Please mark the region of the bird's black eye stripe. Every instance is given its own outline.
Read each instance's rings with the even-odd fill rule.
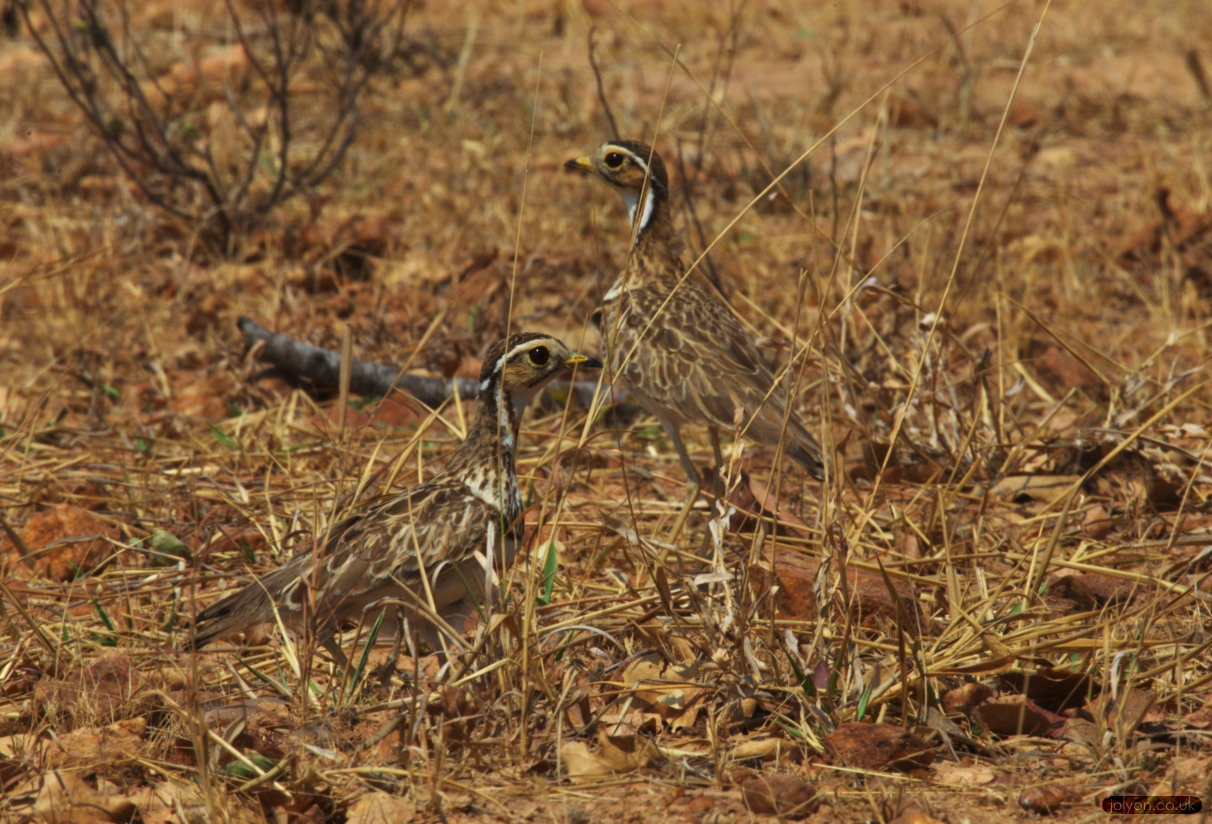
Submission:
[[[624,156],[618,152],[609,152],[604,159],[607,166],[614,169],[621,167],[624,161]]]
[[[550,354],[547,348],[543,346],[539,346],[529,351],[529,359],[533,365],[540,367],[546,365],[550,359]]]

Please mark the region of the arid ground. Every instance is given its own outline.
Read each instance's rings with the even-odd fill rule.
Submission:
[[[1103,820],[1102,800],[1127,794],[1212,797],[1212,373],[1212,9],[1205,0],[740,2],[570,0],[374,3],[273,0],[7,1],[0,30],[0,820],[188,822],[737,822]],[[271,359],[267,332],[432,380],[478,376],[484,352],[508,330],[548,331],[580,351],[600,352],[590,315],[628,255],[627,212],[609,188],[563,168],[617,132],[655,144],[667,162],[685,260],[738,314],[836,460],[824,484],[764,447],[726,435],[721,501],[704,493],[676,535],[685,477],[661,427],[620,393],[587,409],[583,392],[548,392],[526,415],[518,451],[528,539],[496,602],[450,665],[382,638],[363,655],[374,616],[345,636],[350,665],[271,625],[192,654],[181,650],[193,613],[316,541],[333,521],[440,470],[475,412],[472,398],[426,406],[402,393],[344,396],[334,375]],[[697,465],[713,463],[705,429],[685,430]]]

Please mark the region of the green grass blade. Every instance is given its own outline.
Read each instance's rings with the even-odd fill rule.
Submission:
[[[558,562],[555,541],[553,540],[549,545],[548,552],[544,563],[543,576],[543,590],[537,600],[540,605],[546,605],[550,603],[552,595]]]
[[[354,695],[361,680],[370,651],[374,645],[386,613],[386,606],[380,612],[373,624],[350,682],[346,695],[347,700]]]

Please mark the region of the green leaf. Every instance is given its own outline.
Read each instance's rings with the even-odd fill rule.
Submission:
[[[102,622],[110,632],[115,632],[115,626],[104,608],[96,598],[89,596]]]
[[[815,699],[817,695],[815,686],[810,679],[806,676],[798,662],[789,650],[784,649],[785,653],[793,670],[800,687],[809,698]]]
[[[551,540],[548,551],[544,564],[543,575],[543,590],[537,600],[540,605],[546,605],[550,603],[552,595],[558,560],[555,541]]]
[[[383,607],[378,615],[372,627],[355,670],[346,694],[347,701],[354,694],[362,678],[364,669],[370,652],[376,640],[386,613],[387,607]],[[404,627],[400,627],[401,632]]]
[[[865,715],[871,696],[873,684],[868,684],[861,695],[858,704],[856,711],[856,721],[862,721]]]
[[[170,566],[176,563],[176,559],[188,559],[190,555],[188,546],[175,536],[165,530],[155,529],[145,542],[147,546],[160,555],[153,557],[154,562],[162,566]]]
[[[148,443],[144,439],[140,438],[135,438],[135,445],[138,451],[145,453],[148,452],[149,448]]]
[[[216,427],[217,426],[211,425],[211,431],[215,438],[222,444],[228,448],[233,450],[238,448],[236,443],[225,433]]]
[[[223,772],[231,776],[245,780],[250,780],[259,777],[258,773],[241,761],[232,761],[223,766]],[[276,765],[272,760],[257,752],[253,751],[245,753],[245,757],[259,768],[263,773],[272,770]]]
[[[242,658],[236,658],[247,670],[264,683],[270,686],[285,697],[290,698],[292,693],[284,678],[280,681],[274,679],[258,670],[257,668]]]
[[[120,397],[120,393],[116,388],[108,384],[103,384],[101,389],[112,399],[117,401]]]

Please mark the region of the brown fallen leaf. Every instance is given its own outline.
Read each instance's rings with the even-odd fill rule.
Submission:
[[[141,757],[141,749],[146,728],[146,718],[140,717],[118,722],[105,727],[80,729],[58,736],[46,751],[46,763],[50,769],[67,768],[95,768],[101,765],[116,765]]]
[[[949,713],[957,712],[966,715],[988,698],[993,694],[993,690],[987,686],[978,682],[971,682],[947,691],[942,698],[942,705],[945,711]]]
[[[1007,476],[997,483],[995,489],[999,496],[1005,500],[1017,502],[1030,501],[1042,503],[1051,503],[1069,494],[1073,484],[1079,480],[1081,476],[1059,475],[1019,475],[1017,476]]]
[[[580,778],[612,774],[611,766],[600,756],[591,752],[585,742],[576,741],[564,744],[560,751],[560,755],[564,770],[570,778]]]
[[[777,760],[780,754],[788,748],[788,741],[781,739],[771,738],[769,739],[743,741],[734,747],[730,754],[733,759],[739,761],[743,760],[758,759],[765,761]]]
[[[393,824],[414,820],[418,811],[416,803],[411,799],[393,795],[379,790],[360,796],[350,808],[346,818],[347,824]]]
[[[775,559],[775,577],[780,589],[773,603],[779,617],[792,620],[817,620],[816,580],[821,562],[790,549],[780,549]],[[892,597],[880,572],[847,566],[847,580],[852,596],[852,608],[856,616],[860,616],[864,626],[869,626],[877,619],[898,620],[897,602]],[[897,594],[901,609],[912,618],[921,615],[914,588],[900,578],[892,578],[893,586]],[[751,565],[750,570],[760,591],[769,588],[771,582],[767,560],[763,557],[762,562]]]
[[[602,752],[602,758],[614,773],[625,773],[643,769],[661,760],[660,752],[651,740],[639,733],[635,728],[625,724],[612,725],[606,724],[600,728],[598,737]]]
[[[1058,713],[1070,707],[1080,707],[1085,701],[1092,688],[1088,674],[1060,668],[1042,667],[1036,669],[1012,670],[1003,674],[1000,680],[1000,689],[1025,695],[1045,709]]]
[[[945,824],[942,821],[927,814],[917,807],[912,807],[891,820],[888,824]]]
[[[983,763],[963,764],[952,762],[942,762],[933,766],[932,771],[936,782],[956,786],[976,786],[988,784],[994,781],[996,774],[992,768]]]
[[[146,687],[146,680],[133,665],[130,657],[120,653],[109,653],[97,659],[79,675],[66,679],[42,679],[35,688],[35,696],[47,716],[63,714],[71,716],[79,723],[90,725],[113,723],[122,715],[134,715],[144,712],[155,696]]]
[[[877,770],[886,769],[904,770],[929,766],[935,759],[934,748],[919,736],[900,727],[891,724],[851,722],[843,723],[825,738],[826,751],[832,763],[856,768]]]
[[[1018,800],[1019,806],[1028,812],[1040,815],[1056,815],[1065,801],[1065,794],[1061,789],[1051,786],[1043,786],[1039,787],[1029,787],[1021,790]]]
[[[1008,695],[983,703],[972,712],[972,720],[989,731],[1000,736],[1025,735],[1050,737],[1064,726],[1065,718],[1046,711],[1022,695]]]
[[[1083,526],[1087,534],[1095,540],[1104,540],[1110,533],[1114,527],[1114,523],[1107,511],[1101,504],[1096,504],[1086,511],[1083,520]]]
[[[104,795],[84,781],[81,773],[70,771],[50,771],[43,776],[42,786],[34,805],[34,819],[52,824],[93,824],[97,822],[125,822],[131,820],[136,811],[136,805],[128,798],[121,795]]]

